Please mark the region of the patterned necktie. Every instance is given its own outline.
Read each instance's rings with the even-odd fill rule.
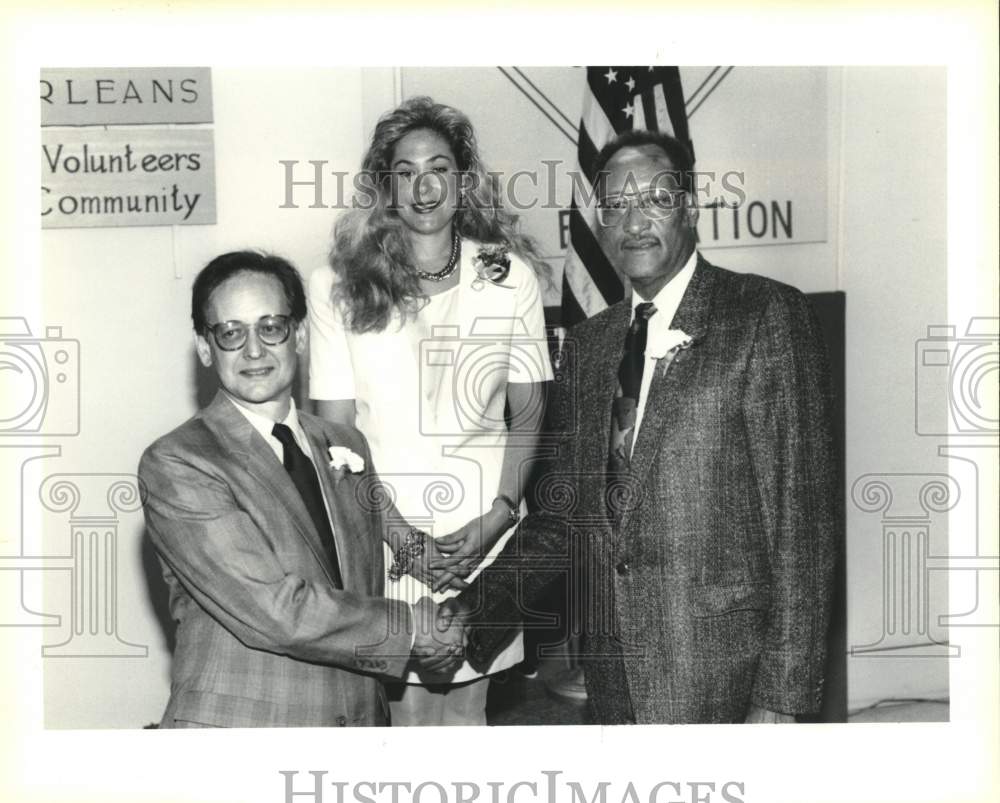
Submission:
[[[332,577],[335,588],[343,588],[333,533],[324,503],[321,488],[312,462],[299,447],[289,427],[276,422],[271,433],[283,446],[284,466],[298,491],[308,511],[330,560]]]
[[[608,463],[607,469],[609,484],[615,477],[628,473],[635,427],[638,400],[642,383],[649,319],[657,310],[652,302],[645,302],[636,306],[634,319],[626,335],[624,353],[618,372],[619,386],[613,403]]]

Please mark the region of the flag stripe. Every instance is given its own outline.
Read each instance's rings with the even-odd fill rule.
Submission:
[[[692,151],[684,100],[683,91],[678,70],[674,70],[671,75],[665,77],[662,87],[662,91],[666,104],[666,109],[669,116],[672,130],[675,137],[688,146]]]
[[[589,274],[582,266],[582,262],[576,254],[571,251],[568,257],[567,265],[573,266],[573,269],[564,271],[564,279],[577,305],[583,311],[583,318],[576,318],[569,312],[564,315],[563,324],[569,326],[599,312],[607,306],[603,298],[594,286]]]
[[[592,94],[593,99],[597,101],[603,111],[606,118],[610,121],[614,121],[623,115],[613,98],[612,91],[609,91],[612,86],[618,83],[617,79],[614,83],[609,82],[606,76],[606,72],[613,68],[592,67],[588,68],[588,81]]]
[[[645,119],[645,128],[649,130],[658,130],[655,103],[652,89],[641,92],[642,106]]]
[[[562,297],[559,326],[567,328],[586,319],[588,317],[578,302],[577,299],[569,285],[568,278],[568,273],[564,271],[562,287]]]
[[[667,108],[665,95],[661,92],[654,92],[654,98],[656,109],[657,130],[674,136],[674,132],[668,109]]]
[[[585,268],[581,259],[572,249],[568,256],[567,267],[572,266],[572,270],[568,269],[564,272],[564,276],[572,295],[583,312],[583,318],[573,318],[568,315],[564,318],[564,325],[569,326],[577,323],[584,318],[597,314],[608,306],[603,297],[594,284],[590,275]]]
[[[656,86],[654,90],[658,99],[662,96],[665,105],[666,121],[661,118],[661,129],[686,143],[688,139],[688,133],[683,90],[680,77],[679,69],[675,67],[658,67],[656,73]]]
[[[582,124],[578,133],[578,155],[579,165],[581,172],[586,179],[589,186],[593,187],[595,179],[594,165],[599,152],[585,127]]]
[[[584,220],[574,200],[571,206],[570,217],[570,234],[574,249],[579,257],[584,268],[603,297],[608,304],[615,303],[623,297],[623,285],[604,253],[593,232]]]
[[[632,130],[643,130],[649,128],[647,127],[643,103],[634,102],[634,116],[630,121]]]
[[[593,102],[589,92],[584,101],[584,110],[581,122],[581,128],[585,129],[593,142],[602,144],[615,136],[615,130],[599,104]]]

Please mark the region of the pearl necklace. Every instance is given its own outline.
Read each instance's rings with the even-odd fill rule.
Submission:
[[[427,272],[419,269],[415,270],[419,278],[433,282],[438,282],[443,281],[450,277],[455,271],[459,263],[461,251],[461,246],[460,239],[457,233],[453,232],[451,253],[447,263],[439,272]]]

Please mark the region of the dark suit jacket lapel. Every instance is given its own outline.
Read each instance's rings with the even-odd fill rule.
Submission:
[[[212,426],[229,447],[232,454],[243,462],[250,474],[276,497],[294,528],[294,533],[290,532],[289,537],[301,537],[319,562],[328,579],[333,582],[328,561],[318,533],[297,489],[281,463],[264,439],[221,390],[204,413],[205,422]]]
[[[587,325],[588,336],[576,343],[576,379],[580,396],[577,408],[581,413],[578,428],[580,466],[588,471],[596,471],[594,488],[600,490],[601,497],[600,508],[604,511],[604,473],[607,463],[610,433],[612,403],[618,387],[618,369],[622,356],[626,332],[630,323],[631,311],[630,301],[626,298],[601,314],[607,316],[603,326]]]
[[[715,278],[712,267],[699,255],[695,270],[669,328],[682,330],[694,340],[693,345],[677,353],[665,372],[658,363],[650,386],[640,430],[632,454],[631,473],[644,485],[653,461],[677,417],[677,412],[684,403],[686,391],[696,375],[700,359],[697,342],[704,338],[709,326]],[[623,530],[634,509],[625,510],[621,524]]]

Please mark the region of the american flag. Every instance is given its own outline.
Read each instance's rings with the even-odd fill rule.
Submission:
[[[658,130],[673,135],[694,150],[689,136],[685,102],[678,66],[639,66],[635,67],[587,67],[587,85],[578,137],[578,172],[589,196],[594,183],[593,162],[603,145],[619,133],[634,129]],[[600,247],[595,234],[597,226],[592,204],[580,206],[575,189],[570,212],[570,244],[567,252],[563,278],[561,324],[568,327],[593,315],[622,299],[624,295],[623,284]]]

